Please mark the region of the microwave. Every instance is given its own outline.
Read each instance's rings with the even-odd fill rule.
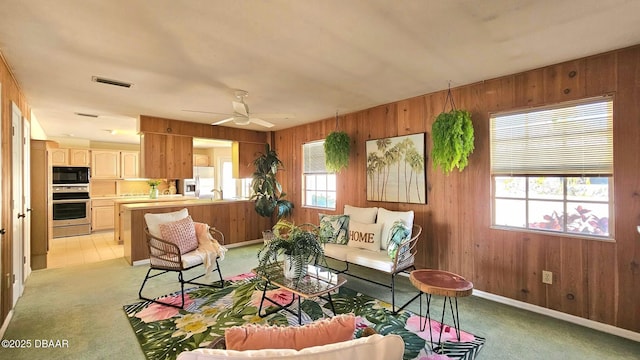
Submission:
[[[90,180],[90,167],[63,166],[52,166],[52,184],[89,184]]]

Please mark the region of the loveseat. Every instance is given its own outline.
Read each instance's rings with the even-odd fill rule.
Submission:
[[[415,269],[414,265],[417,243],[422,231],[422,227],[414,223],[414,211],[392,211],[382,208],[374,207],[364,208],[345,205],[343,215],[330,215],[320,214],[320,237],[324,245],[324,253],[325,257],[344,262],[344,268],[334,270],[390,288],[392,292],[392,307],[395,312],[395,276],[410,269]],[[349,264],[354,264],[380,271],[390,275],[391,279],[390,284],[379,283],[369,279],[361,277],[349,272]]]

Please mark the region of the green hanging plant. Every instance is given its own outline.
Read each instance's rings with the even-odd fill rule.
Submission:
[[[432,126],[432,133],[433,147],[431,155],[434,168],[440,167],[447,176],[456,166],[461,172],[468,164],[468,156],[474,151],[474,131],[470,112],[463,110],[456,110],[454,109],[449,112],[443,112],[437,116],[435,121]]]
[[[324,143],[325,157],[325,165],[328,172],[338,172],[342,169],[348,166],[350,147],[350,143],[351,143],[349,135],[343,131],[334,131],[327,136]]]

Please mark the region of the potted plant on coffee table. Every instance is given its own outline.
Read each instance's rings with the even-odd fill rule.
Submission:
[[[263,247],[258,253],[258,264],[257,271],[259,275],[267,276],[269,268],[277,263],[279,255],[284,255],[283,260],[283,268],[285,277],[291,279],[299,279],[305,275],[308,264],[317,264],[324,263],[324,252],[318,236],[318,226],[311,224],[296,225],[292,222],[284,219],[280,219],[273,228],[274,238]]]

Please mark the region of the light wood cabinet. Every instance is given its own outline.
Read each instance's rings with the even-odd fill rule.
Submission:
[[[254,172],[253,162],[257,156],[265,151],[265,143],[232,142],[232,173],[234,178],[251,178]]]
[[[179,136],[149,133],[144,133],[141,137],[141,177],[147,178],[166,179],[188,179],[193,178],[193,138],[189,136]]]
[[[194,154],[193,157],[193,166],[210,166],[210,160],[208,155],[200,154]]]
[[[69,153],[68,149],[64,148],[56,148],[50,150],[51,160],[51,164],[52,166],[61,165],[68,165],[69,159]]]
[[[76,166],[90,166],[90,150],[86,149],[69,149],[69,165]]]
[[[110,199],[93,199],[92,202],[92,211],[91,215],[92,221],[92,231],[107,230],[114,229],[114,220],[115,208],[114,201]]]
[[[52,222],[51,217],[52,211],[52,207],[50,191],[51,185],[51,152],[60,149],[52,147],[54,142],[39,140],[31,140],[30,159],[31,183],[31,229],[30,246],[31,266],[32,270],[42,269],[47,267],[47,255],[49,247],[49,243],[52,236]]]
[[[92,150],[91,153],[92,174],[91,175],[93,179],[116,179],[120,178],[120,151],[106,150]]]
[[[59,148],[55,148],[50,150],[51,158],[51,165],[55,166],[60,165],[67,166],[65,165],[74,166],[90,166],[90,149],[79,149]]]
[[[120,177],[124,179],[133,178],[139,178],[139,170],[140,166],[139,157],[139,152],[135,151],[121,151],[121,168]]]

